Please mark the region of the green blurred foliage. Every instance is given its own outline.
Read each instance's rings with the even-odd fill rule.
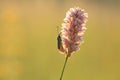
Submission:
[[[119,3],[113,3],[118,0],[111,0],[112,4],[108,4],[105,2],[109,0],[101,1],[103,4],[99,3],[100,0],[95,0],[90,2],[89,0],[60,0],[24,0],[4,0],[0,2],[0,80],[59,80],[60,75],[64,60],[65,60],[65,55],[60,54],[57,49],[57,45],[56,38],[58,34],[56,28],[61,25],[65,16],[66,11],[71,7],[78,6],[85,9],[85,10],[89,15],[87,26],[87,31],[85,32],[84,39],[85,43],[80,46],[81,50],[72,55],[69,60],[62,80],[120,80],[120,48],[119,50],[120,42],[120,22],[119,24],[120,18],[120,9]]]

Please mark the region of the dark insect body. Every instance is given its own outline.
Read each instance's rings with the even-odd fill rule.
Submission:
[[[62,40],[60,34],[60,32],[57,37],[57,44],[59,51],[62,45]]]

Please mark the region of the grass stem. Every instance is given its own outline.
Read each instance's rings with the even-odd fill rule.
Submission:
[[[67,61],[69,56],[66,56],[66,57],[63,68],[61,73],[60,80],[62,80],[62,79],[64,72],[66,65]]]

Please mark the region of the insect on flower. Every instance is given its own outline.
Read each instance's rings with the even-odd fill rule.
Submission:
[[[64,52],[64,50],[62,44],[61,33],[60,31],[57,37],[57,47],[60,52]],[[58,29],[57,27],[57,31],[58,33]]]
[[[59,50],[62,45],[62,40],[60,34],[62,33],[59,33],[57,37],[57,42],[58,48]]]

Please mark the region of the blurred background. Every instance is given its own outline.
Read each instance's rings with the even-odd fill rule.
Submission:
[[[0,80],[59,80],[60,75],[63,65],[65,59],[65,55],[60,54],[57,49],[57,45],[56,38],[58,34],[56,27],[60,26],[63,21],[66,12],[69,8],[73,7],[78,6],[85,9],[85,10],[89,15],[88,21],[86,25],[87,29],[84,36],[84,44],[80,45],[81,50],[72,55],[69,60],[67,64],[65,72],[62,80],[120,80],[120,0],[0,0]]]

